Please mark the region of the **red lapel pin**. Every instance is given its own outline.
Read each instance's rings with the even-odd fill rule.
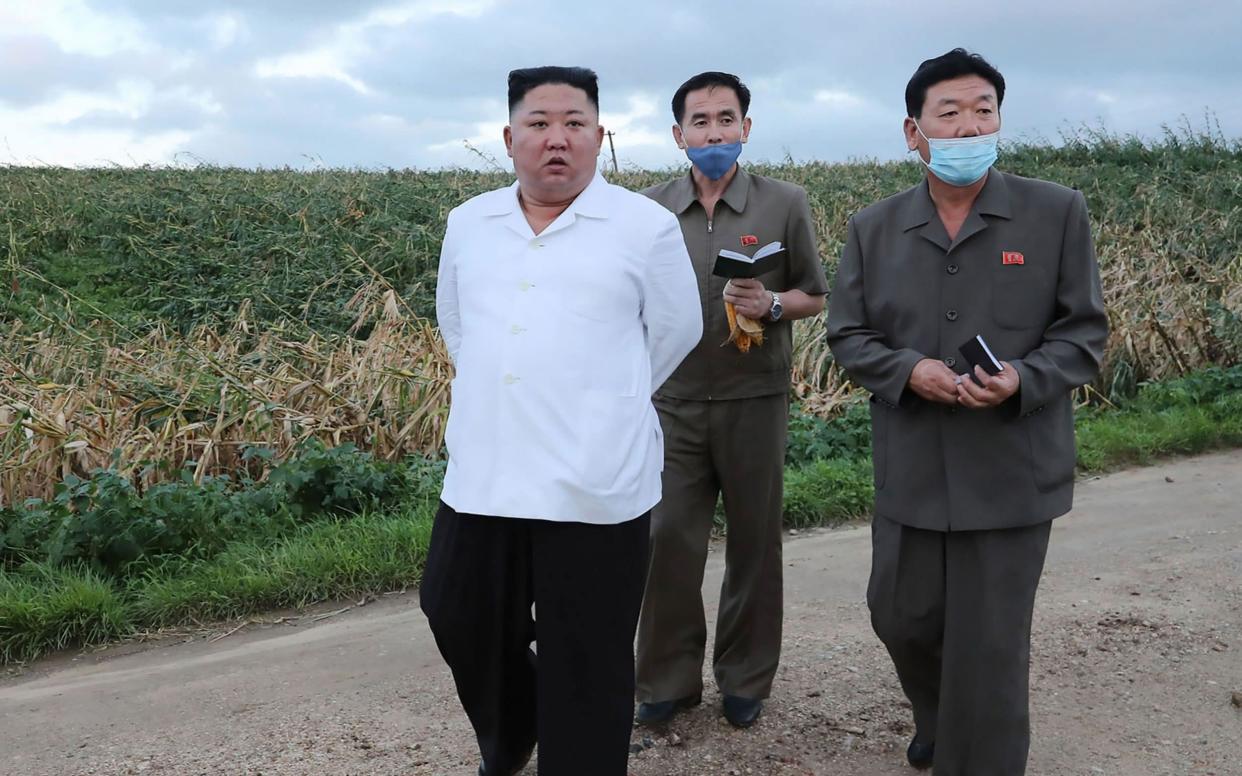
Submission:
[[[1022,253],[1014,251],[1004,251],[1002,254],[1002,265],[1024,265],[1024,257]]]
[[[742,235],[741,238],[741,245],[744,247],[749,246],[753,246],[758,244],[758,240],[757,236],[753,235]]]

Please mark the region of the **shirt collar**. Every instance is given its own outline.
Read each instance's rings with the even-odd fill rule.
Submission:
[[[594,176],[587,186],[570,204],[562,215],[570,214],[572,216],[580,215],[592,218],[608,218],[609,212],[606,200],[608,183],[597,170]],[[499,192],[485,211],[486,216],[501,216],[522,212],[518,197],[519,182],[515,180],[510,186]]]
[[[981,215],[990,215],[1008,219],[1012,218],[1008,189],[1002,173],[994,168],[989,170],[987,181],[972,206],[972,210]],[[929,223],[936,215],[935,206],[930,196],[928,183],[926,176],[908,202],[902,221],[902,230],[906,231]]]
[[[610,214],[607,199],[609,184],[597,170],[593,178],[586,188],[580,193],[570,205],[568,209],[576,214],[590,218],[607,219]]]
[[[730,208],[739,213],[743,212],[746,204],[751,183],[749,174],[739,165],[736,174],[723,194],[722,199]],[[671,209],[678,214],[685,212],[698,198],[691,171],[684,176],[675,180],[672,185]]]

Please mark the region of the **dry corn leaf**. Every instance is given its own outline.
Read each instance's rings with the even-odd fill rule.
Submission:
[[[725,302],[725,309],[730,331],[729,337],[723,345],[731,342],[735,344],[741,353],[747,353],[752,345],[761,346],[763,342],[763,324],[738,313],[732,303]]]

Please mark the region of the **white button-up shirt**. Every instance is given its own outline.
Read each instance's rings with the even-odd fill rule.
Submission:
[[[518,184],[475,197],[450,212],[441,257],[436,300],[440,330],[456,368],[446,442],[449,457],[442,500],[459,513],[603,524],[623,523],[648,511],[660,500],[663,439],[651,396],[699,341],[703,323],[696,279],[676,217],[650,199],[608,183],[598,174],[568,208],[538,236],[533,233],[518,201]]]

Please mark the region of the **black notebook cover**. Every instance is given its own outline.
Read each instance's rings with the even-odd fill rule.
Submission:
[[[716,258],[713,270],[714,275],[731,279],[748,279],[757,277],[777,268],[786,255],[786,249],[781,248],[757,259],[751,260],[743,255],[730,251],[722,250]]]
[[[977,335],[960,346],[959,351],[971,366],[970,373],[976,384],[980,382],[974,373],[974,366],[981,366],[987,374],[994,375],[999,374],[1003,369],[1002,365],[993,353],[981,335]]]

